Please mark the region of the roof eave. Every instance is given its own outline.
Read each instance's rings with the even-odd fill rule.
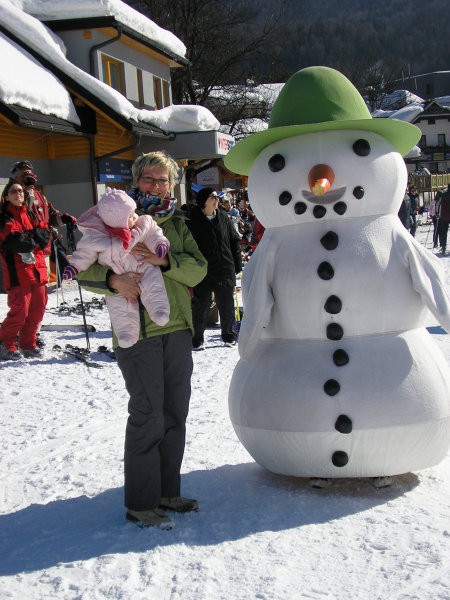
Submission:
[[[432,118],[440,118],[447,119],[450,114],[450,109],[446,106],[440,104],[434,100],[426,106],[423,111],[418,114],[412,122],[415,123],[421,120]],[[438,113],[438,108],[440,110]]]
[[[64,119],[52,115],[48,115],[35,110],[27,109],[18,105],[8,105],[0,101],[0,112],[10,121],[14,124],[21,127],[42,130],[55,133],[77,136],[84,136],[86,134],[81,127]]]
[[[103,16],[99,17],[91,17],[76,19],[46,20],[42,22],[53,31],[69,31],[79,29],[97,29],[107,27],[111,27],[115,29],[120,27],[123,33],[133,40],[138,42],[153,50],[158,52],[182,66],[187,66],[191,64],[189,60],[173,52],[126,25],[117,20],[114,16]]]

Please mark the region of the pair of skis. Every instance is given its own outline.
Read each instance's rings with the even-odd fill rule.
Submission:
[[[66,356],[73,358],[81,362],[87,366],[93,368],[103,368],[103,364],[95,361],[90,358],[90,350],[86,348],[81,348],[70,344],[66,344],[64,348],[58,345],[54,345],[53,350],[61,353]],[[105,355],[114,360],[116,359],[115,354],[112,350],[110,350],[105,346],[99,346],[98,352]]]

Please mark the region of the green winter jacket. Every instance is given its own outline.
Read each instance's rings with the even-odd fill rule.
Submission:
[[[170,243],[170,250],[168,254],[170,266],[162,271],[165,285],[170,305],[170,318],[168,323],[161,327],[156,325],[150,318],[147,312],[143,309],[143,316],[145,320],[145,337],[141,326],[140,338],[166,334],[179,330],[190,329],[193,334],[191,303],[189,287],[193,287],[202,281],[207,272],[207,262],[199,250],[197,245],[185,223],[185,216],[175,211],[175,213],[155,219]],[[85,271],[78,273],[77,278],[82,287],[96,294],[111,295],[116,293],[107,286],[108,267],[95,263]],[[117,340],[114,334],[113,345],[117,346]]]

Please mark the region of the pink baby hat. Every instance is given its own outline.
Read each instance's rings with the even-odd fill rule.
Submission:
[[[127,228],[127,223],[130,213],[136,209],[136,203],[125,191],[117,189],[106,188],[106,190],[99,200],[97,206],[99,215],[103,222],[110,227],[115,228]]]

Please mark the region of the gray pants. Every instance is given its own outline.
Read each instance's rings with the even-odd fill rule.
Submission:
[[[129,415],[126,428],[124,465],[125,483],[125,507],[136,511],[152,509],[159,505],[161,497],[180,496],[180,472],[185,446],[185,423],[188,413],[191,390],[192,360],[192,343],[190,330],[183,330],[160,336],[151,337],[138,342],[130,348],[116,348],[117,361],[122,372],[127,390],[130,396],[128,408]]]

